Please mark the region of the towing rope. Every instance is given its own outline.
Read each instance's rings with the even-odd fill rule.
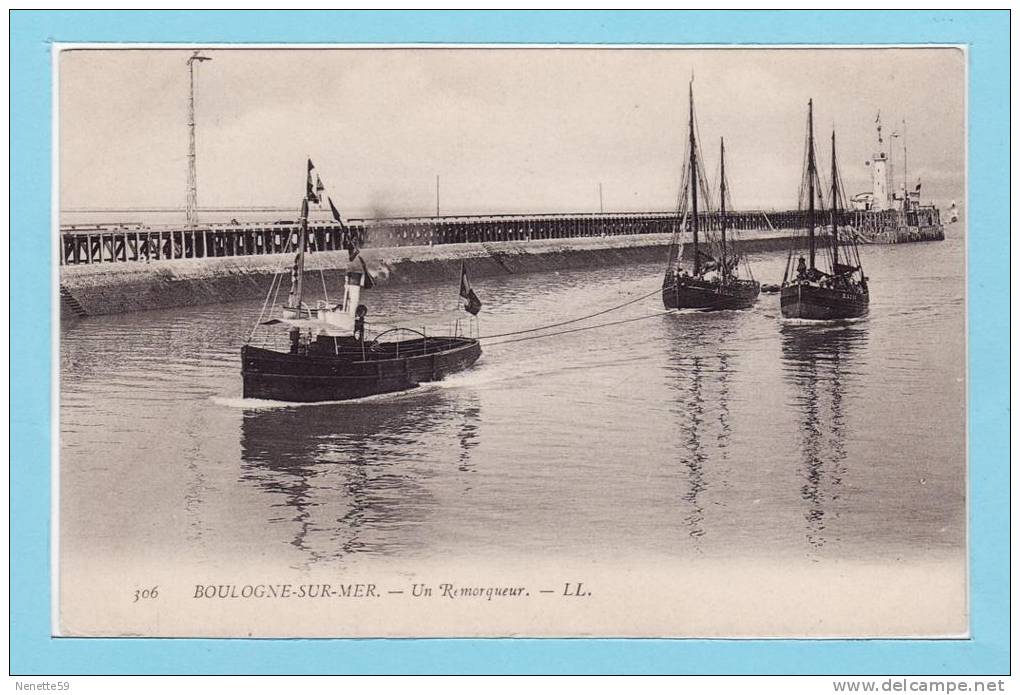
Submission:
[[[623,303],[592,314],[543,326],[497,334],[481,336],[477,339],[483,340],[506,337],[547,330],[582,321],[597,317],[625,307],[643,300],[661,292],[664,289],[672,289],[672,286],[668,287],[661,287],[649,293]],[[511,341],[500,341],[503,342],[513,342]]]
[[[587,320],[613,312],[641,301],[660,293],[664,290],[673,289],[676,285],[661,286],[651,292],[625,302],[591,314],[580,317],[541,326],[509,332],[478,337],[478,341],[517,336],[544,331]],[[669,314],[672,310],[666,310],[647,315],[614,321],[590,326],[586,326],[560,331],[510,339],[486,344],[492,346],[519,342],[541,338],[551,337],[623,324]],[[274,306],[282,282],[276,283],[282,278],[282,273],[274,278],[259,316],[259,322],[255,323],[257,328],[272,295]],[[400,328],[400,326],[390,326],[384,323],[374,324],[394,328]],[[249,340],[254,336],[254,329]]]
[[[552,337],[577,332],[596,329],[639,321],[672,313],[672,310],[665,310],[656,313],[589,326],[574,328],[556,332],[510,339],[487,344],[488,346],[492,346],[513,343],[542,338]]]

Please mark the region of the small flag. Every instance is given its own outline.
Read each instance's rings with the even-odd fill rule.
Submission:
[[[314,169],[314,165],[309,157],[307,164],[306,195],[307,200],[313,203],[319,203],[320,201],[315,189],[313,186],[312,173]]]
[[[330,197],[327,197],[328,204],[333,218],[336,222],[340,223],[342,227],[345,226],[338,210],[334,204]]]
[[[353,233],[345,229],[345,235],[343,247],[348,251],[349,262],[353,262],[358,257],[360,250],[357,244],[357,240],[354,237]]]
[[[307,219],[309,212],[308,204],[309,200],[306,198],[302,200],[301,215],[301,219]]]
[[[369,272],[363,258],[359,258],[361,263],[365,277],[363,287],[366,289],[373,289],[376,283],[374,279]]]
[[[316,180],[315,191],[317,195],[321,201],[321,196],[325,189],[325,188],[319,176],[316,174]]]
[[[349,256],[348,261],[353,262],[359,253],[359,248],[353,233],[344,223],[339,212],[330,197],[326,197],[333,219],[340,224],[342,230],[344,235],[343,248],[348,251]]]
[[[353,262],[358,256],[360,250],[358,246],[357,239],[353,231],[344,224],[339,212],[330,197],[327,198],[333,219],[340,224],[343,234],[343,248],[348,251],[348,261]]]
[[[481,301],[471,287],[467,274],[466,265],[462,262],[462,268],[459,295],[466,300],[464,305],[464,309],[473,315],[477,315],[482,307]]]
[[[876,115],[875,123],[879,123],[880,119],[880,110],[879,110]]]
[[[922,184],[921,184],[920,180],[916,185],[915,190],[916,193],[920,193]]]

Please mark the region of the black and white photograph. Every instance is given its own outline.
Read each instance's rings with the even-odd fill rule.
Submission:
[[[968,636],[966,209],[967,48],[959,46],[597,46],[131,45],[59,46],[54,58],[55,351],[53,634],[80,637],[399,637],[958,638]]]

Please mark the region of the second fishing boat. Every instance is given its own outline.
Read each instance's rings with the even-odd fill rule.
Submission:
[[[829,214],[830,229],[827,239],[823,228],[816,229],[816,216],[824,215],[821,185],[816,166],[813,133],[813,104],[809,99],[805,171],[801,189],[806,196],[807,209],[806,222],[808,241],[808,259],[799,256],[794,267],[793,250],[789,255],[781,289],[781,311],[784,318],[816,320],[842,320],[862,317],[869,311],[869,287],[862,266],[853,230],[839,224],[845,206],[842,187],[836,161],[835,130],[832,135],[832,160]],[[819,236],[823,242],[819,247]]]

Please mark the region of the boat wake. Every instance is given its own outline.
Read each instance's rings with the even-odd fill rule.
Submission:
[[[785,326],[804,327],[818,326],[819,327],[835,327],[853,325],[866,321],[869,317],[866,315],[861,317],[838,319],[814,319],[792,318],[779,317],[780,323]]]
[[[247,410],[262,410],[285,409],[297,407],[359,405],[367,403],[382,401],[390,402],[415,397],[431,387],[437,386],[440,382],[421,384],[417,387],[397,392],[378,394],[353,399],[307,402],[291,402],[239,397],[223,397],[215,396],[211,398],[212,402],[223,407]]]
[[[709,313],[702,309],[696,308],[668,308],[663,312],[668,315],[693,315]]]

